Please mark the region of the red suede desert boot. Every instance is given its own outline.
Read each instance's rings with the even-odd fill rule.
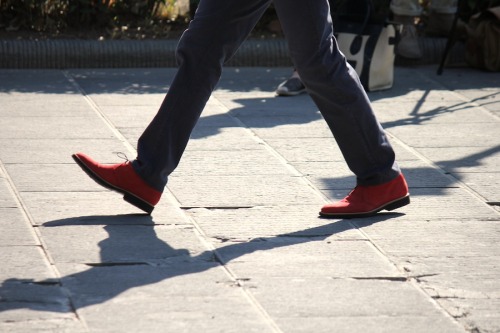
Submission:
[[[79,166],[95,181],[102,186],[124,194],[124,200],[135,206],[149,214],[153,211],[154,207],[160,199],[162,193],[154,189],[143,181],[137,174],[129,161],[120,164],[106,165],[98,163],[86,155],[81,153],[77,153],[72,156]]]
[[[404,177],[401,173],[398,177],[389,182],[383,184],[371,186],[356,186],[354,190],[346,197],[343,200],[323,206],[320,212],[321,216],[333,218],[348,218],[372,216],[382,210],[394,210],[410,203],[410,197],[407,184]]]

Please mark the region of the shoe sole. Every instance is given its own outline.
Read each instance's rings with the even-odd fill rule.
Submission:
[[[368,212],[360,213],[325,213],[321,212],[318,214],[322,217],[335,218],[353,218],[368,217],[376,215],[379,212],[383,210],[391,211],[404,206],[410,204],[410,195],[408,194],[403,197],[390,202],[374,210]]]
[[[148,214],[151,214],[154,208],[155,207],[133,194],[119,187],[113,185],[102,179],[99,175],[95,173],[73,153],[72,157],[75,161],[85,173],[97,183],[102,186],[108,189],[115,191],[124,195],[123,199],[127,202],[142,210]]]

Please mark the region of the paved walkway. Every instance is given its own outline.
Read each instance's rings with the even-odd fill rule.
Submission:
[[[500,332],[500,75],[463,68],[447,68],[442,76],[436,76],[434,67],[397,68],[394,89],[370,94],[376,112],[391,138],[411,188],[412,204],[400,210],[366,219],[332,220],[318,218],[318,210],[324,203],[344,196],[355,183],[310,97],[275,98],[273,88],[290,73],[288,68],[227,68],[196,129],[179,168],[171,178],[164,197],[150,218],[123,201],[119,196],[96,185],[73,162],[70,155],[80,150],[104,162],[121,162],[115,152],[123,152],[133,159],[136,140],[161,103],[175,69],[0,70],[0,332],[361,332]]]

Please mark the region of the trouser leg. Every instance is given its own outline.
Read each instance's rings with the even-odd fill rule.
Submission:
[[[335,138],[349,167],[357,177],[358,185],[371,185],[380,184],[391,180],[398,176],[400,171],[395,159],[394,152],[382,128],[375,117],[368,98],[354,70],[347,63],[344,56],[339,50],[333,35],[329,6],[327,0],[274,0],[274,4],[288,42],[293,62],[300,75],[302,81],[325,119]]]
[[[179,67],[168,92],[157,114],[138,140],[138,155],[133,165],[138,174],[149,184],[157,190],[162,191],[167,182],[168,176],[177,166],[188,142],[191,133],[204,107],[220,78],[223,64],[232,56],[251,31],[260,17],[269,5],[271,0],[202,0],[191,23],[180,39],[176,54]]]
[[[353,69],[348,65],[340,52],[332,35],[332,28],[327,0],[275,0],[275,6],[289,43],[292,58],[301,77],[332,131],[346,160],[347,164],[357,177],[359,184],[366,185],[382,183],[392,179],[399,174],[399,169],[394,160],[394,153],[373,113],[366,95]],[[270,0],[202,0],[194,19],[180,41],[177,52],[179,68],[168,93],[158,113],[140,138],[138,144],[138,156],[134,163],[134,167],[144,180],[159,191],[163,190],[169,175],[178,164],[193,128],[220,77],[223,63],[230,58],[246,37],[269,4]]]

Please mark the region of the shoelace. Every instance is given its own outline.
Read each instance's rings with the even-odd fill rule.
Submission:
[[[121,152],[114,152],[119,158],[125,160],[126,162],[130,162],[130,161],[125,153]]]

